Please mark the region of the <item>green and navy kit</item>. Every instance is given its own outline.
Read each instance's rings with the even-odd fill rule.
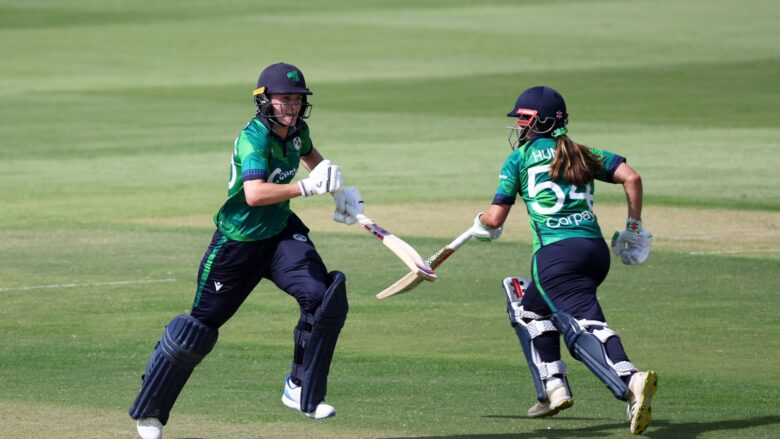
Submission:
[[[228,199],[214,216],[214,221],[219,231],[230,239],[240,241],[254,241],[266,239],[276,235],[284,228],[291,213],[288,200],[267,206],[249,206],[246,201],[243,186],[244,181],[261,179],[270,183],[281,184],[289,183],[294,179],[302,156],[310,154],[313,148],[307,124],[302,123],[300,129],[290,132],[287,139],[283,140],[271,131],[269,123],[256,116],[247,125],[236,138],[231,162],[230,177],[228,185]]]
[[[572,185],[561,178],[554,180],[550,177],[549,170],[554,157],[556,142],[553,138],[537,138],[526,143],[511,154],[504,163],[501,170],[498,187],[492,204],[513,205],[518,193],[525,202],[534,236],[534,253],[541,247],[564,239],[576,237],[587,238],[603,238],[597,219],[593,211],[593,204],[595,188],[593,180],[584,186]],[[602,169],[594,175],[595,179],[612,183],[615,170],[626,159],[616,154],[595,148],[589,148],[592,153],[602,160]]]

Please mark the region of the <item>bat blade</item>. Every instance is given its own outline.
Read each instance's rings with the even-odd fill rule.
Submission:
[[[376,295],[377,299],[382,299],[409,291],[417,287],[421,283],[423,282],[423,278],[413,271],[412,271],[396,282],[392,285]]]
[[[436,273],[429,266],[422,258],[417,251],[404,241],[393,234],[387,236],[382,240],[383,244],[395,254],[418,276],[423,280],[430,281],[435,281],[437,277]]]
[[[364,215],[347,206],[347,210],[349,214],[357,219],[363,227],[366,230],[378,239],[411,269],[412,272],[423,279],[429,281],[435,281],[437,277],[435,272],[429,265],[419,254],[416,250],[402,239],[383,228],[371,219]]]
[[[410,291],[417,287],[425,279],[413,270],[402,278],[387,288],[376,295],[377,299],[382,299]],[[467,230],[449,244],[441,249],[425,261],[428,266],[434,270],[450,257],[455,251],[471,238],[471,234]]]

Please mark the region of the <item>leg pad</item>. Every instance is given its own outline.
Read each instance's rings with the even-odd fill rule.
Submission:
[[[627,386],[613,366],[599,337],[582,329],[577,320],[565,312],[559,311],[553,314],[552,319],[555,325],[564,336],[564,341],[572,356],[586,365],[606,386],[617,399],[626,400],[628,390]]]
[[[182,314],[173,318],[166,327],[160,340],[157,344],[143,376],[141,389],[129,412],[131,418],[136,419],[148,417],[157,417],[164,426],[167,422],[170,411],[183,387],[197,364],[211,351],[218,338],[218,331],[205,325],[190,315]]]
[[[300,320],[295,332],[295,338],[296,346],[291,376],[301,382],[301,411],[308,413],[314,412],[319,404],[324,400],[327,389],[327,379],[337,340],[346,319],[349,307],[347,299],[344,274],[337,271],[329,273],[330,284],[324,295],[322,302],[318,309],[312,314],[302,311]]]

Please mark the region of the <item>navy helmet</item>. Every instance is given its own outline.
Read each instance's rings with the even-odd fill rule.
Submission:
[[[506,116],[518,118],[514,127],[510,127],[510,145],[514,150],[521,141],[532,135],[536,137],[556,137],[556,131],[567,126],[568,120],[568,115],[565,102],[561,94],[548,86],[536,86],[526,90],[519,95],[513,108]],[[558,134],[564,134],[566,130],[559,130]]]
[[[291,64],[280,62],[269,66],[262,71],[257,82],[257,87],[253,93],[256,108],[258,114],[262,114],[270,120],[275,122],[273,114],[273,110],[270,104],[270,96],[274,94],[299,94],[304,96],[301,110],[299,116],[299,120],[306,119],[309,115],[312,106],[307,101],[306,96],[314,94],[306,87],[305,78],[301,70],[297,67]]]

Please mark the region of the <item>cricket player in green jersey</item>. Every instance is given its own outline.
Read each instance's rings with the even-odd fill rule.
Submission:
[[[262,70],[254,94],[256,113],[236,138],[233,150],[228,183],[227,199],[214,217],[216,230],[199,266],[195,296],[190,313],[176,316],[169,322],[148,363],[137,398],[130,409],[130,417],[136,420],[138,434],[144,439],[160,439],[171,409],[194,368],[213,349],[218,337],[218,330],[237,310],[261,279],[267,279],[296,299],[300,308],[300,318],[293,332],[294,346],[290,372],[284,377],[283,404],[313,419],[324,419],[335,415],[335,408],[324,401],[329,370],[338,337],[347,315],[348,307],[344,273],[328,271],[309,236],[309,230],[290,208],[290,199],[331,193],[337,203],[333,220],[353,225],[357,220],[348,214],[347,205],[358,213],[363,213],[363,202],[357,188],[343,188],[340,168],[324,158],[313,145],[306,121],[312,108],[307,99],[313,93],[308,89],[302,71],[293,65],[278,62]],[[293,182],[300,164],[310,171],[308,177]]]
[[[514,276],[504,280],[510,321],[520,340],[537,392],[537,403],[527,411],[529,417],[552,416],[574,404],[566,376],[567,368],[560,355],[560,333],[575,359],[582,361],[607,387],[617,399],[626,400],[631,433],[640,434],[647,428],[651,418],[650,402],[657,388],[657,377],[654,371],[641,372],[630,362],[617,333],[609,327],[596,295],[597,289],[609,271],[610,255],[593,209],[596,180],[623,185],[627,197],[628,213],[626,230],[614,234],[611,247],[625,265],[640,264],[648,258],[652,235],[643,227],[641,217],[643,195],[641,177],[618,154],[577,144],[567,136],[568,115],[563,97],[552,88],[540,86],[528,89],[519,96],[508,116],[518,119],[510,131],[510,144],[513,150],[501,168],[498,187],[490,207],[475,218],[471,234],[479,240],[497,240],[512,206],[519,195],[526,206],[533,235],[532,282]]]

